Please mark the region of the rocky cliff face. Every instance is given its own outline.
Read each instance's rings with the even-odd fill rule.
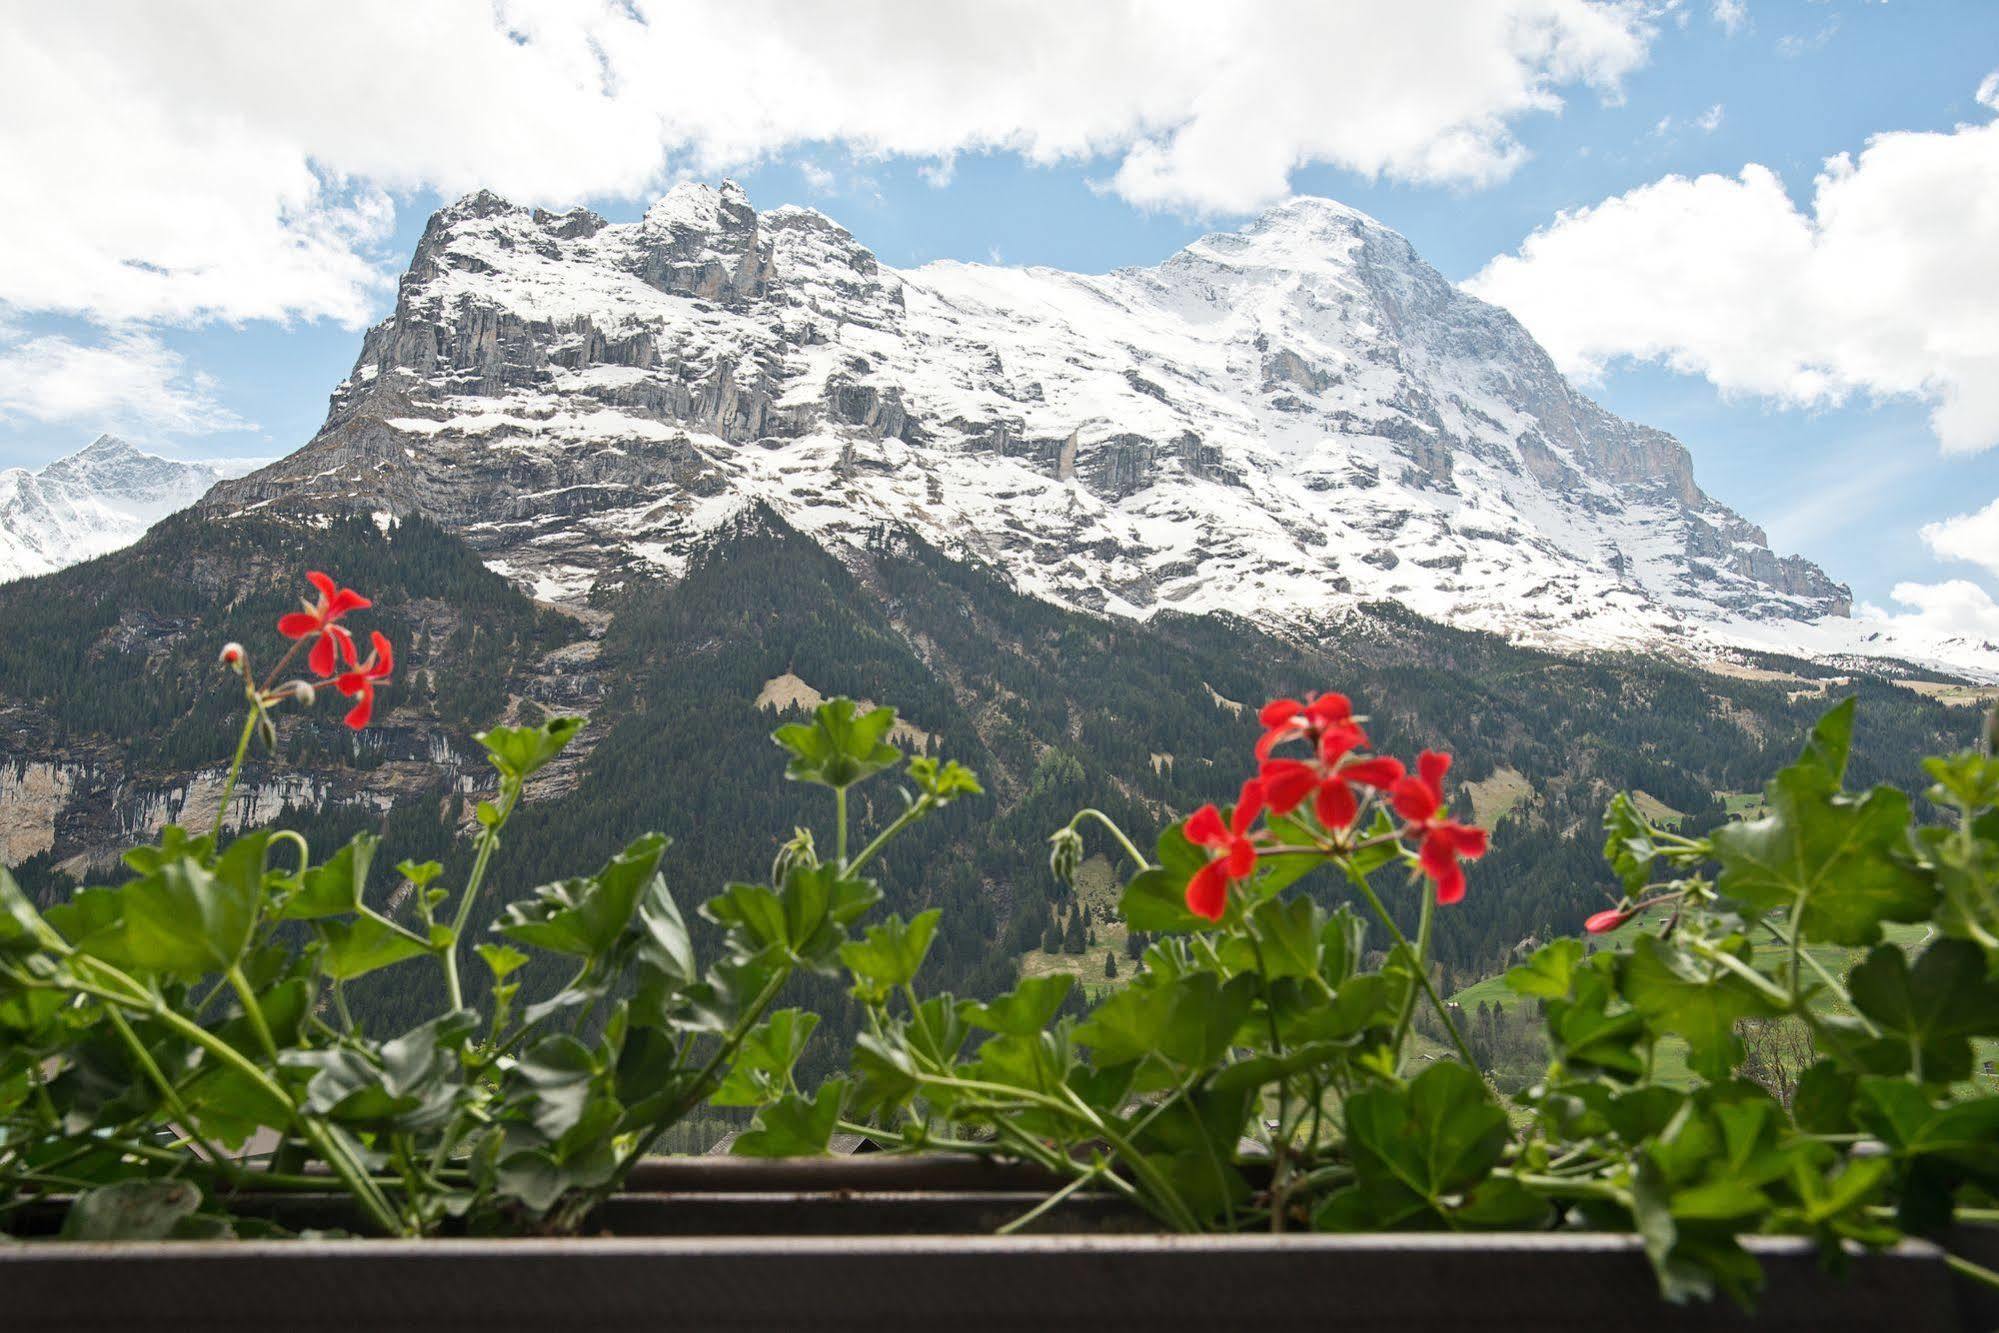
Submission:
[[[143,453],[121,439],[105,434],[84,449],[34,472],[18,468],[0,471],[0,582],[49,571],[128,546],[161,518],[191,504],[225,474],[249,470],[251,462],[232,469],[227,464],[187,463]]]
[[[1394,600],[1435,619],[1545,646],[1710,648],[1735,642],[1840,650],[1849,592],[1809,562],[1771,552],[1761,531],[1699,490],[1687,451],[1668,434],[1617,419],[1572,387],[1513,317],[1454,288],[1392,230],[1329,200],[1293,199],[1238,232],[1209,235],[1158,266],[1098,276],[948,263],[897,273],[822,214],[792,206],[758,214],[737,186],[679,186],[634,223],[519,208],[482,192],[432,218],[389,317],[370,331],[319,435],[297,454],[210,494],[209,511],[424,513],[460,530],[495,568],[557,603],[642,575],[676,575],[708,532],[757,501],[837,551],[890,526],[1004,567],[1023,591],[1073,607],[1142,618],[1163,609],[1248,612],[1303,626],[1323,624],[1362,601]]]

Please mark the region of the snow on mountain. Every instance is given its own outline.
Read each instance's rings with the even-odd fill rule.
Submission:
[[[1999,675],[1999,646],[1915,643],[1849,616],[1850,594],[1808,561],[1771,552],[1763,532],[1698,489],[1687,450],[1668,434],[1616,418],[1574,389],[1513,317],[1453,287],[1392,230],[1339,203],[1294,198],[1237,232],[1208,235],[1156,267],[1093,275],[951,262],[896,272],[821,213],[791,206],[759,214],[736,185],[680,185],[634,223],[520,208],[482,191],[433,216],[388,318],[370,330],[318,436],[291,457],[212,493],[218,511],[426,513],[465,534],[497,569],[555,601],[647,571],[674,573],[711,530],[758,501],[836,550],[890,527],[1002,566],[1027,593],[1111,615],[1230,611],[1302,626],[1328,624],[1361,601],[1395,600],[1430,618],[1554,647],[1651,647],[1700,656],[1731,645],[1918,659]]]
[[[118,438],[105,434],[81,451],[33,471],[17,467],[0,472],[0,582],[48,572],[129,546],[162,517],[191,505],[219,480],[250,470],[262,461],[182,462],[144,453]]]

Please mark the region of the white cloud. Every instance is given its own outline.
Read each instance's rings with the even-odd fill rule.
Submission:
[[[115,320],[365,319],[385,289],[376,246],[390,224],[390,196],[428,187],[453,195],[482,185],[526,203],[645,197],[677,173],[712,174],[819,142],[865,156],[903,155],[949,163],[953,153],[1014,149],[1036,163],[1114,159],[1113,188],[1142,207],[1242,211],[1287,194],[1293,169],[1317,161],[1406,182],[1478,185],[1505,177],[1526,154],[1511,128],[1521,116],[1557,111],[1571,88],[1608,96],[1645,57],[1652,25],[1631,0],[1410,0],[1394,6],[1047,0],[859,0],[833,10],[792,0],[440,0],[281,6],[254,0],[176,7],[69,0],[17,11],[0,48],[0,166],[11,203],[0,215],[0,253],[35,260],[0,266],[0,303]]]
[[[1921,531],[1922,540],[1938,558],[1962,560],[1980,565],[1999,577],[1999,499],[1980,510],[1955,516],[1924,526]]]
[[[132,331],[113,332],[101,344],[87,345],[56,334],[25,338],[0,333],[0,422],[23,419],[46,423],[76,424],[92,430],[120,429],[139,434],[185,434],[249,429],[254,428],[216,400],[211,378],[188,370],[182,357],[150,335]]]
[[[1999,70],[1995,70],[1982,80],[1975,94],[1976,102],[1999,111]]]
[[[796,165],[809,188],[816,192],[825,193],[831,190],[835,182],[834,172],[809,159],[803,159]]]
[[[1807,212],[1797,208],[1772,170],[1752,163],[1737,176],[1668,177],[1569,214],[1529,236],[1516,253],[1497,257],[1467,284],[1469,289],[1514,311],[1567,371],[1589,378],[1619,357],[1661,362],[1682,373],[1703,375],[1724,391],[1765,395],[1791,406],[1835,405],[1856,393],[1918,397],[1932,404],[1931,424],[1946,452],[1974,452],[1999,443],[1999,121],[1940,132],[1897,132],[1873,137],[1856,160],[1846,153],[1826,161]]]
[[[1717,102],[1695,120],[1696,126],[1704,132],[1712,133],[1720,127],[1724,118],[1724,106]]]
[[[1711,10],[1713,20],[1719,24],[1732,36],[1745,26],[1748,18],[1746,4],[1746,0],[1714,0]]]
[[[1897,583],[1890,592],[1894,601],[1912,609],[1906,612],[1892,613],[1866,603],[1856,608],[1856,620],[1885,621],[1914,640],[1942,644],[1971,642],[1989,645],[1999,644],[1999,604],[1979,585],[1964,579],[1931,584],[1908,582]]]

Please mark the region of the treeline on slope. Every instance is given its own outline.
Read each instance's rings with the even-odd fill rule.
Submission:
[[[510,678],[523,655],[578,637],[574,623],[537,605],[484,565],[467,545],[428,520],[410,518],[384,530],[366,517],[336,519],[319,529],[248,517],[219,523],[186,511],[162,521],[137,546],[45,576],[0,587],[0,701],[28,715],[39,743],[114,742],[132,768],[174,771],[218,762],[218,738],[229,735],[241,705],[215,673],[216,652],[229,639],[246,643],[259,670],[277,662],[272,625],[308,591],[303,572],[323,568],[374,598],[364,626],[383,630],[404,651],[406,672],[421,671],[429,705],[448,724],[470,730],[485,725],[505,707]],[[287,727],[286,761],[297,766],[380,758],[381,750],[357,748],[330,709]]]
[[[1084,805],[1097,805],[1146,844],[1163,824],[1206,800],[1227,801],[1249,770],[1257,704],[1273,695],[1339,688],[1356,698],[1380,749],[1407,757],[1426,745],[1457,754],[1457,790],[1507,767],[1532,790],[1505,818],[1463,904],[1439,916],[1436,956],[1454,986],[1502,969],[1523,941],[1568,933],[1616,892],[1599,856],[1599,818],[1610,791],[1638,787],[1703,828],[1726,817],[1717,793],[1750,790],[1788,759],[1825,701],[1788,682],[1737,681],[1639,657],[1561,658],[1433,624],[1394,607],[1369,607],[1307,644],[1277,638],[1240,619],[1163,614],[1146,623],[1098,620],[1022,596],[994,571],[893,535],[844,562],[761,511],[721,535],[677,583],[638,582],[598,600],[610,617],[597,667],[606,685],[586,733],[592,747],[572,792],[524,807],[511,826],[476,927],[533,884],[588,871],[648,828],[673,836],[664,870],[689,909],[733,879],[759,879],[796,825],[824,828],[825,809],[791,783],[767,735],[780,718],[755,703],[766,682],[789,671],[818,691],[894,704],[935,751],[976,768],[990,795],[940,812],[878,866],[890,912],[942,907],[944,922],[925,975],[934,987],[987,995],[1010,985],[1019,953],[1039,946],[1065,893],[1046,870],[1046,836]],[[412,520],[384,535],[364,519],[303,537],[295,530],[218,525],[68,584],[41,579],[0,596],[0,653],[39,628],[98,703],[63,705],[66,725],[128,732],[161,762],[214,762],[219,727],[190,721],[230,706],[210,671],[215,643],[268,641],[270,617],[287,608],[301,567],[324,565],[371,594],[406,646],[398,703],[427,679],[449,724],[468,732],[498,717],[502,697],[442,696],[507,678],[514,655],[577,637],[488,571],[456,537]],[[1918,756],[1959,746],[1975,715],[1864,677],[1852,780],[1919,786]],[[390,858],[439,859],[459,878],[465,798],[438,788],[381,815],[353,808],[289,812],[285,819],[320,842],[386,823]],[[136,671],[111,649],[133,606],[165,608],[164,660]],[[846,1035],[860,1014],[834,984],[802,981],[792,998],[826,1014],[828,1034]],[[359,1001],[385,1021],[420,1012],[415,998],[397,995],[394,970]],[[896,813],[882,789],[855,813],[871,827]],[[252,572],[239,596],[222,568],[232,559]],[[44,669],[32,697],[55,697],[58,677]],[[305,760],[351,761],[306,741]],[[84,596],[84,612],[61,617],[64,596]],[[287,757],[299,758],[300,733],[287,730]]]

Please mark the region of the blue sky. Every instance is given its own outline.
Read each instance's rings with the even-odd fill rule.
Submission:
[[[1447,277],[1464,282],[1569,215],[1677,176],[1737,176],[1752,162],[1773,171],[1792,207],[1808,219],[1825,160],[1862,151],[1876,134],[1916,131],[1955,151],[1962,129],[1995,119],[1979,88],[1999,67],[1999,3],[1887,4],[1849,0],[1682,0],[1631,21],[1644,38],[1640,56],[1603,55],[1611,77],[1548,78],[1559,109],[1500,109],[1505,169],[1413,170],[1349,140],[1288,172],[1290,190],[1342,199],[1402,231]],[[1652,283],[1706,266],[1702,250],[1650,258],[1627,288],[1552,251],[1510,276],[1535,287],[1516,310],[1554,351],[1572,342],[1604,367],[1585,387],[1618,414],[1671,431],[1690,447],[1705,489],[1770,529],[1774,546],[1807,554],[1870,601],[1887,603],[1896,584],[1968,578],[1999,594],[1999,560],[1940,560],[1920,536],[1923,526],[1999,500],[1999,447],[1941,446],[1925,396],[1894,391],[1903,349],[1876,348],[1843,372],[1842,403],[1772,386],[1789,370],[1729,363],[1717,331],[1687,326],[1608,333],[1561,291],[1602,291],[1642,309]],[[235,294],[190,311],[127,311],[0,289],[0,465],[39,465],[109,428],[176,456],[275,455],[306,442],[359,347],[356,324],[380,316],[430,209],[471,182],[462,172],[410,165],[329,173],[304,127],[296,135],[330,199],[348,210],[320,229],[378,275],[353,298],[252,299]],[[822,208],[897,267],[943,258],[1092,270],[1155,263],[1194,237],[1253,215],[1257,201],[1233,183],[1193,187],[1161,201],[1126,183],[1130,136],[1095,152],[1050,150],[1045,124],[1015,134],[1015,148],[981,147],[979,129],[945,152],[883,151],[880,130],[856,131],[832,114],[821,136],[811,122],[747,137],[735,161],[712,141],[665,151],[656,179],[560,194],[563,172],[525,173],[535,203],[585,202],[613,219],[635,217],[666,176],[733,174],[761,209],[794,202]],[[6,361],[63,349],[104,350],[154,377],[125,393],[9,394]],[[1622,339],[1680,350],[1681,371],[1633,357]],[[1961,243],[1973,251],[1996,223],[1987,219]],[[1712,304],[1722,324],[1735,294],[1721,290]],[[1990,277],[1990,250],[1962,260]],[[1911,231],[1927,225],[1919,201],[1910,205]],[[1992,159],[1966,156],[1975,174]]]

